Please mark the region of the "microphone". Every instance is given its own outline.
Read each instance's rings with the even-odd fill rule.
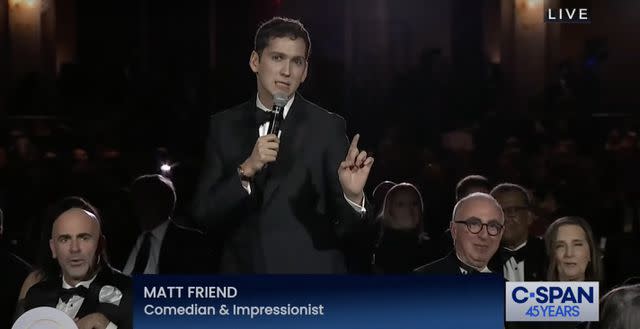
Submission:
[[[275,134],[279,139],[280,135],[280,125],[283,119],[284,111],[285,106],[289,99],[283,94],[275,94],[273,97],[273,104],[272,111],[269,112],[270,115],[269,120],[269,129],[268,134]],[[264,164],[263,170],[264,172],[268,168],[268,164]]]
[[[274,134],[279,137],[280,131],[280,126],[283,119],[284,111],[285,106],[289,99],[283,94],[275,94],[273,98],[273,105],[271,113],[270,111],[270,116],[269,123],[270,121],[269,130],[268,134]]]

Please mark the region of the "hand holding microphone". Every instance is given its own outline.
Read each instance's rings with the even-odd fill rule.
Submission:
[[[278,136],[280,135],[280,127],[283,119],[284,109],[288,99],[285,95],[279,94],[274,95],[272,111],[270,113],[268,134],[259,138],[256,142],[249,158],[240,165],[240,169],[244,177],[251,178],[258,172],[264,169],[268,163],[276,161],[280,141]]]

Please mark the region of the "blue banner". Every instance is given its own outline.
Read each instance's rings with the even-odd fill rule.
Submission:
[[[276,329],[301,328],[364,329],[461,328],[470,327],[477,329],[504,327],[504,279],[494,275],[452,276],[344,276],[330,275],[188,276],[165,276],[145,275],[134,277],[134,329],[192,328],[240,329],[249,328]]]

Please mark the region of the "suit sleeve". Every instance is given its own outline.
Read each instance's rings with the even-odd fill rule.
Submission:
[[[344,161],[349,146],[349,142],[346,133],[346,124],[344,119],[336,115],[332,115],[331,120],[331,126],[329,130],[328,145],[324,158],[324,162],[325,174],[331,195],[329,200],[332,201],[333,209],[330,213],[334,222],[336,232],[338,236],[344,238],[364,231],[368,224],[372,223],[372,212],[370,211],[363,213],[358,212],[348,202],[345,197],[340,184],[338,176],[338,169],[341,162]],[[372,209],[365,197],[365,209]]]
[[[202,226],[208,228],[214,227],[235,216],[230,216],[234,211],[238,211],[245,202],[250,199],[250,195],[243,187],[239,176],[237,173],[237,167],[225,168],[222,158],[221,148],[219,136],[220,131],[219,126],[223,123],[215,116],[211,119],[209,135],[207,139],[205,159],[197,187],[193,204],[193,215],[197,223]]]

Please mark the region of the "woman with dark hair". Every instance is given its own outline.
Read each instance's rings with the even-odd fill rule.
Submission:
[[[600,255],[594,242],[592,230],[587,221],[580,217],[568,216],[556,220],[549,226],[545,234],[545,245],[549,263],[547,273],[547,280],[552,281],[600,281],[602,278],[602,268]]]
[[[604,295],[600,301],[600,317],[599,322],[591,323],[588,328],[593,329],[635,329],[640,328],[640,284],[617,287]]]
[[[379,219],[381,223],[380,235],[374,257],[374,267],[377,272],[386,274],[393,273],[408,273],[417,267],[430,261],[428,244],[429,238],[424,231],[423,214],[424,210],[423,201],[420,193],[414,185],[407,183],[400,183],[389,189],[385,197]]]
[[[548,260],[547,281],[600,281],[602,268],[600,256],[595,244],[591,228],[584,218],[570,216],[560,218],[551,223],[545,233],[544,239]],[[586,328],[587,322],[568,322],[541,322],[511,323],[506,328],[515,328],[574,329]]]

